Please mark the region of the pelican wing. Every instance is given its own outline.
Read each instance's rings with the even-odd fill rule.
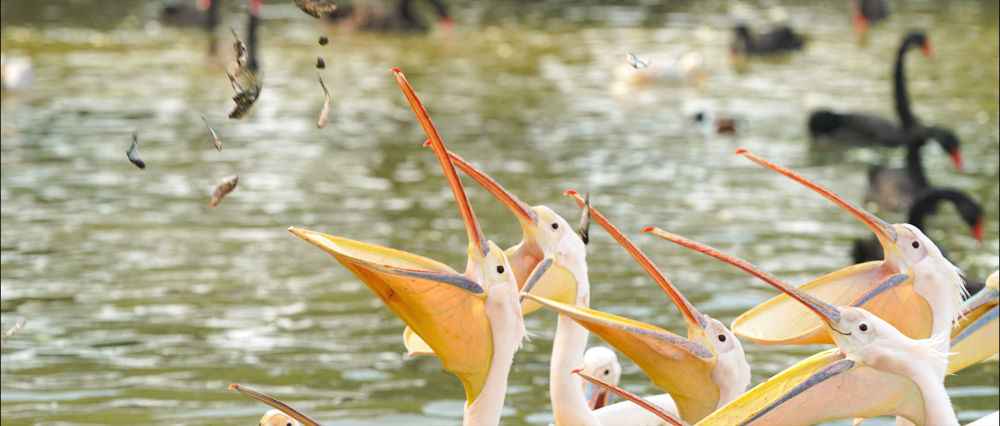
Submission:
[[[914,290],[912,278],[902,282],[890,280],[898,273],[885,266],[883,262],[869,262],[847,267],[820,277],[798,288],[803,291],[833,305],[860,306],[889,322],[907,336],[914,338],[927,338],[930,334],[933,316],[929,304]],[[732,331],[740,337],[762,345],[834,344],[820,318],[810,312],[804,305],[783,294],[770,299],[742,314],[733,321]]]
[[[468,402],[475,400],[484,385],[493,353],[491,328],[485,312],[484,296],[476,293],[476,284],[466,279],[446,265],[424,257],[389,248],[307,230],[291,229],[294,234],[328,252],[370,288],[441,360],[444,368],[458,377],[464,386]]]
[[[571,318],[582,326],[600,337],[635,362],[658,387],[672,396],[682,418],[687,421],[694,422],[709,414],[718,406],[720,390],[711,377],[717,360],[716,355],[706,347],[652,325],[587,308],[557,302],[530,295],[526,297],[550,309]]]
[[[949,374],[954,373],[974,364],[996,355],[1000,349],[1000,328],[998,298],[1000,294],[995,288],[985,287],[978,294],[967,300],[963,307],[964,316],[959,321],[952,333],[949,363]]]
[[[898,375],[886,373],[845,358],[836,348],[817,354],[798,363],[745,393],[702,420],[696,425],[811,425],[837,419],[878,417],[888,415],[904,416],[917,424],[923,424],[923,400],[919,390],[911,380]]]

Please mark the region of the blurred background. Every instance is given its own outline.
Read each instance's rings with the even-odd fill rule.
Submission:
[[[217,54],[207,55],[209,40],[197,21],[164,21],[161,1],[2,1],[4,79],[26,67],[2,98],[2,241],[0,247],[3,329],[24,318],[25,328],[2,344],[2,424],[253,424],[265,408],[225,388],[235,381],[267,390],[331,425],[456,424],[464,403],[461,385],[433,359],[406,359],[399,335],[404,325],[341,265],[284,231],[293,224],[420,253],[461,268],[466,236],[440,169],[388,69],[397,65],[407,73],[450,147],[531,204],[546,204],[567,217],[577,217],[575,205],[560,194],[568,187],[591,192],[593,203],[643,248],[701,310],[725,322],[776,293],[734,269],[638,232],[653,224],[742,257],[795,284],[852,263],[852,241],[871,236],[857,221],[813,193],[732,153],[739,146],[796,169],[856,202],[864,201],[869,166],[902,166],[904,149],[844,149],[812,142],[806,124],[810,111],[820,107],[873,112],[893,118],[892,66],[901,38],[911,28],[924,29],[935,49],[932,59],[911,53],[906,69],[914,112],[925,122],[950,127],[960,139],[965,168],[959,173],[936,143],[924,148],[924,164],[933,184],[961,189],[983,206],[984,239],[978,243],[954,207],[945,204],[925,223],[926,231],[970,279],[981,280],[998,267],[998,96],[998,7],[996,1],[893,1],[891,17],[858,42],[848,1],[725,2],[721,1],[624,2],[610,7],[593,2],[449,1],[450,24],[434,25],[434,7],[416,2],[430,33],[376,32],[318,23],[287,1],[263,3],[258,32],[261,96],[245,120],[229,120],[232,91],[223,70],[232,59],[230,28],[246,33],[248,5],[227,0],[219,12]],[[593,307],[681,331],[684,321],[668,299],[619,246],[595,226],[589,250]],[[534,337],[515,357],[504,425],[546,424],[551,420],[547,384],[554,315],[541,311],[526,320]],[[735,65],[730,57],[731,28],[741,22],[762,30],[782,21],[808,37],[802,52]],[[998,365],[994,360],[947,378],[948,391],[963,423],[998,409]],[[506,209],[478,187],[468,187],[487,236],[506,248],[520,238],[519,228]],[[762,347],[744,342],[756,384],[822,347]],[[638,81],[626,54],[649,61],[649,69],[695,62],[700,75]],[[240,185],[217,209],[205,206],[217,180],[238,173]],[[634,365],[624,359],[623,386],[640,394],[659,393]],[[316,81],[316,57],[334,100],[326,128],[315,128],[323,97]],[[146,170],[136,169],[123,155],[137,130]],[[226,147],[217,153],[200,114],[205,114]],[[716,131],[718,117],[734,119],[735,134]],[[906,222],[906,213],[877,211],[887,221]]]

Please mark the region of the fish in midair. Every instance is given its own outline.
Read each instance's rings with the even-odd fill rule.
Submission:
[[[294,2],[298,8],[307,14],[315,18],[323,18],[333,13],[337,7],[333,1],[327,0],[294,0]]]
[[[325,69],[326,66],[325,61],[322,57],[317,57],[316,68],[319,69]]]
[[[223,147],[222,143],[215,130],[211,126],[208,121],[206,116],[203,114],[201,114],[201,117],[210,132],[212,139],[213,146],[218,150],[216,151],[221,151]]]
[[[126,153],[128,160],[134,165],[140,169],[145,169],[146,165],[144,161],[139,157],[138,148],[138,140],[137,133],[133,131],[132,136],[132,142]]]
[[[331,104],[331,96],[321,76],[322,75],[317,74],[319,82],[321,86],[324,93],[324,103],[317,122],[317,128],[322,128],[326,125],[329,112]]]
[[[232,99],[236,105],[229,115],[230,119],[239,119],[243,118],[253,105],[259,96],[262,86],[260,81],[254,72],[249,69],[248,64],[248,52],[246,46],[236,33],[235,30],[231,30],[235,40],[233,45],[236,57],[236,67],[235,71],[231,73],[227,70],[226,72],[235,93]]]
[[[225,178],[217,184],[213,192],[212,197],[209,203],[209,207],[216,207],[221,202],[223,198],[235,189],[239,180],[239,175],[234,175]]]

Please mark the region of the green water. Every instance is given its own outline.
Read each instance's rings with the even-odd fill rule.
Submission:
[[[858,47],[851,34],[846,2],[796,3],[783,11],[812,38],[806,51],[779,62],[754,62],[746,73],[735,73],[726,57],[731,13],[761,19],[768,14],[759,4],[681,3],[668,7],[505,4],[457,8],[457,28],[450,36],[408,37],[336,32],[326,48],[314,43],[322,30],[289,5],[265,5],[262,38],[263,93],[248,120],[226,120],[231,92],[220,67],[204,57],[205,40],[199,31],[161,28],[153,23],[157,5],[140,2],[80,2],[34,10],[34,1],[3,2],[3,54],[32,58],[35,80],[29,91],[4,92],[2,106],[2,327],[26,317],[27,326],[2,346],[2,424],[253,424],[266,408],[225,389],[233,381],[270,391],[329,424],[456,424],[461,414],[463,389],[434,359],[405,360],[399,334],[404,326],[363,285],[328,256],[284,231],[291,224],[400,248],[462,267],[465,236],[450,193],[388,69],[400,65],[427,105],[450,147],[474,162],[525,200],[575,218],[576,208],[561,192],[569,187],[592,192],[595,204],[643,248],[701,310],[725,322],[775,293],[729,267],[637,232],[645,225],[657,225],[741,256],[795,284],[846,265],[851,239],[868,235],[862,226],[821,198],[732,154],[741,145],[826,183],[851,200],[862,200],[869,163],[901,163],[901,151],[823,151],[810,146],[804,126],[807,110],[821,106],[891,113],[890,66],[900,35],[909,27],[926,27],[937,51],[934,60],[912,54],[908,67],[915,110],[925,121],[952,126],[962,139],[967,170],[957,174],[937,147],[928,147],[926,162],[933,182],[965,189],[987,209],[985,243],[978,245],[950,206],[930,222],[930,233],[969,276],[981,279],[998,267],[998,14],[991,2],[898,4],[891,22],[877,29],[866,47]],[[593,306],[680,331],[684,322],[665,296],[603,231],[595,227],[589,251]],[[534,337],[517,355],[511,376],[504,425],[545,424],[551,420],[546,378],[555,316],[541,311],[526,321]],[[701,89],[674,83],[623,93],[611,87],[628,50],[656,59],[674,57],[690,49],[703,53],[710,76]],[[948,378],[949,393],[963,423],[998,409],[998,364],[991,361]],[[516,222],[488,193],[469,187],[487,236],[506,247],[520,238]],[[821,348],[766,348],[744,343],[756,384]],[[743,127],[737,137],[708,137],[688,122],[687,115],[700,107],[737,114]],[[326,57],[326,80],[336,98],[327,129],[314,128],[322,101],[313,66],[317,54]],[[240,186],[216,210],[205,207],[214,183],[229,174],[240,174]],[[634,365],[623,359],[625,387],[644,394],[658,392]],[[139,131],[146,171],[135,169],[124,157],[133,128]],[[206,113],[226,147],[216,153],[198,113]],[[243,24],[234,4],[223,26]]]

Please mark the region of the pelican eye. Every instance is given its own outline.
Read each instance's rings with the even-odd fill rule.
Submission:
[[[292,426],[292,423],[291,422],[287,422],[286,425],[287,426]]]
[[[496,267],[497,273],[502,274],[504,273],[505,269],[503,265],[499,265]]]
[[[719,336],[718,334],[718,339],[720,342],[724,342],[728,339],[727,338],[725,335],[721,334]]]
[[[859,326],[859,331],[860,329],[863,333],[864,332],[868,330],[868,328],[867,324],[863,323],[862,322]]]
[[[559,224],[557,223],[553,223],[552,222],[551,227],[553,230],[557,230],[559,228]]]
[[[610,370],[609,369],[605,369],[603,373],[604,375],[608,375],[610,374]]]
[[[914,249],[918,249],[920,247],[920,243],[917,241],[913,241],[911,245]]]

